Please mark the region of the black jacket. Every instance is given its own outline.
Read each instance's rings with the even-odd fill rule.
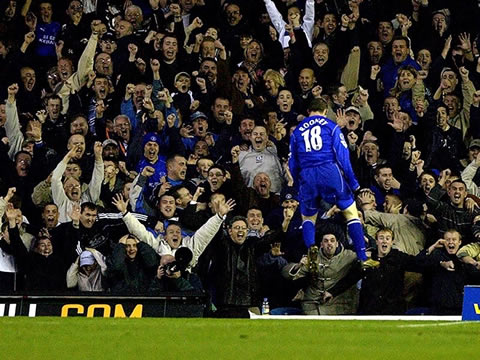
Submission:
[[[393,248],[388,255],[378,259],[381,265],[377,268],[372,268],[365,270],[360,270],[359,266],[352,268],[348,275],[337,283],[329,292],[334,296],[336,296],[352,286],[357,280],[362,279],[362,283],[358,313],[364,315],[382,315],[403,314],[406,310],[404,300],[402,294],[404,286],[404,275],[405,271],[414,271],[419,272],[421,269],[419,260],[414,256],[408,255]],[[371,254],[374,259],[376,254]]]
[[[215,278],[216,300],[218,306],[258,306],[260,301],[259,288],[259,280],[257,270],[256,257],[269,250],[269,243],[274,242],[275,236],[266,236],[260,240],[256,237],[247,237],[244,243],[240,245],[233,242],[229,235],[223,234],[216,243],[212,244],[214,247],[213,272],[212,273]]]
[[[10,244],[11,254],[15,257],[21,273],[25,274],[26,280],[25,290],[66,290],[66,277],[65,266],[61,254],[57,252],[53,248],[53,253],[47,257],[32,251],[28,252],[22,241],[17,227],[9,230]]]
[[[137,245],[137,254],[133,261],[127,258],[126,249],[124,244],[119,243],[115,245],[112,255],[107,258],[107,278],[110,284],[111,291],[117,293],[145,293],[149,288],[153,280],[159,264],[159,258],[155,251],[152,247],[140,241]]]
[[[425,263],[428,267],[426,273],[426,277],[429,281],[429,303],[434,314],[445,315],[451,314],[456,315],[461,314],[462,309],[464,286],[468,284],[478,284],[479,276],[480,272],[471,265],[463,263],[458,259],[456,255],[452,255],[448,254],[444,247],[433,251],[431,255],[425,257]],[[439,264],[445,261],[453,261],[455,271],[448,271]]]

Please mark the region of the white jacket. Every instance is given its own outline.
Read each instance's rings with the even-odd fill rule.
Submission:
[[[190,237],[188,236],[183,238],[180,247],[186,247],[192,251],[193,255],[192,261],[190,263],[190,267],[194,267],[197,263],[200,256],[219,230],[224,220],[218,215],[214,215]],[[130,233],[136,236],[139,240],[144,242],[151,246],[160,256],[167,255],[172,255],[174,256],[177,249],[172,249],[168,243],[160,236],[156,237],[150,232],[130,213],[127,213],[123,218],[124,221]]]
[[[285,26],[287,23],[283,20],[282,16],[276,7],[272,0],[264,0],[267,11],[270,17],[272,23],[276,30],[279,34],[278,39],[284,48],[288,48],[289,46],[290,37],[288,33],[286,33]],[[305,13],[301,27],[305,34],[308,42],[309,46],[312,47],[313,34],[315,21],[314,17],[315,13],[314,8],[314,0],[307,0],[305,6]]]
[[[101,288],[101,279],[106,273],[107,267],[104,255],[95,249],[89,248],[84,249],[90,251],[94,257],[98,265],[97,269],[89,276],[79,272],[79,260],[80,256],[78,256],[75,262],[73,262],[67,272],[66,276],[67,288],[73,288],[79,286],[78,291],[102,291],[106,289]],[[85,283],[88,286],[84,286]]]
[[[475,196],[480,196],[480,190],[476,183],[472,180],[475,176],[479,166],[477,165],[475,160],[474,160],[462,171],[461,176],[462,180],[464,181],[467,186],[467,192]]]
[[[95,51],[97,47],[98,39],[97,35],[92,34],[89,39],[87,44],[79,60],[77,67],[78,67],[77,71],[70,76],[58,89],[56,88],[57,95],[62,99],[62,109],[61,113],[64,115],[67,114],[69,107],[69,97],[71,93],[77,92],[87,83],[88,75],[88,71],[93,70]]]
[[[263,172],[269,175],[271,183],[271,192],[280,193],[282,189],[282,185],[284,180],[283,176],[284,176],[282,165],[278,157],[276,146],[269,146],[262,151],[255,151],[251,145],[247,151],[240,151],[239,158],[239,164],[243,179],[248,187],[253,187],[253,182],[255,177],[259,172]]]
[[[66,168],[67,164],[65,160],[61,160],[53,172],[51,182],[53,202],[57,205],[59,212],[59,223],[63,223],[71,221],[69,214],[71,212],[74,202],[67,197],[63,188],[62,177]],[[101,188],[104,176],[104,166],[103,161],[99,161],[95,160],[94,168],[91,180],[86,191],[81,194],[80,203],[89,202],[96,203],[99,199],[101,191]]]
[[[7,100],[6,105],[6,121],[4,126],[7,138],[9,139],[9,149],[8,153],[9,157],[13,160],[17,152],[21,150],[23,145],[24,137],[21,131],[20,126],[16,101],[11,105]]]

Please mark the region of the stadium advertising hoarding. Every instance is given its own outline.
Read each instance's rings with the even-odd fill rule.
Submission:
[[[31,317],[46,316],[73,317],[100,317],[129,318],[158,317],[203,317],[208,303],[206,293],[195,293],[183,294],[174,293],[157,297],[144,296],[37,296],[28,295],[0,296],[0,317],[6,317],[27,316]]]
[[[464,291],[463,307],[462,316],[462,320],[473,321],[480,321],[480,286],[465,286]]]

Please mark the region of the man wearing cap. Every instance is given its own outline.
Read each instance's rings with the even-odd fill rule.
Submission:
[[[345,109],[346,121],[345,130],[347,134],[352,131],[357,133],[357,135],[361,132],[362,122],[361,115],[359,110],[358,107],[354,106],[350,106]]]
[[[304,244],[302,237],[302,220],[298,198],[298,193],[296,189],[292,187],[285,187],[279,198],[281,204],[267,213],[265,211],[265,224],[272,230],[277,230],[281,232],[282,236],[282,251],[286,253],[284,257],[290,261],[299,261],[303,254],[307,253],[307,249]]]
[[[218,140],[218,135],[208,132],[209,125],[208,118],[204,113],[200,111],[196,111],[190,116],[190,120],[192,123],[193,133],[193,137],[189,138],[183,137],[182,141],[187,151],[193,152],[195,144],[200,140],[205,140],[209,146],[214,146],[216,141]]]
[[[113,139],[107,139],[103,141],[102,145],[103,149],[102,156],[104,160],[117,160],[118,162],[120,155],[120,149],[119,145],[117,141]]]
[[[105,285],[105,277],[107,266],[106,268],[105,258],[101,253],[96,250],[91,248],[87,248],[78,256],[76,261],[69,268],[66,279],[68,288],[76,288],[80,291],[102,291],[106,290]]]
[[[145,167],[151,167],[155,172],[149,177],[146,183],[147,187],[145,196],[149,197],[153,190],[160,182],[161,178],[167,175],[166,160],[166,155],[160,155],[160,147],[162,143],[159,135],[152,132],[146,134],[143,138],[143,156],[136,168],[137,173],[141,174]]]
[[[266,224],[273,228],[273,227],[278,228],[280,225],[284,233],[301,230],[301,219],[299,211],[298,213],[299,206],[298,195],[294,188],[290,187],[285,188],[280,197],[281,202],[280,207],[273,211],[269,213],[266,220]]]
[[[114,34],[113,33],[107,32],[102,37],[100,41],[100,46],[101,52],[105,53],[111,56],[116,50],[117,48],[116,39]]]
[[[194,101],[193,93],[190,89],[191,83],[191,77],[189,73],[183,71],[176,74],[174,80],[174,84],[176,91],[171,93],[173,100],[173,104],[178,111],[180,111],[183,119],[187,119],[190,114],[190,110],[191,106]]]
[[[228,130],[224,131],[219,135],[208,130],[210,125],[209,124],[208,117],[203,113],[199,111],[193,113],[191,117],[194,138],[184,138],[182,139],[187,150],[191,151],[198,156],[200,151],[200,156],[208,156],[215,160],[219,159],[224,153],[230,145],[230,134]],[[200,141],[203,147],[205,143],[208,148],[203,150],[199,149],[197,145]]]

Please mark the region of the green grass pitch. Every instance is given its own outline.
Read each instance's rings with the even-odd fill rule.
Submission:
[[[403,359],[411,360],[446,359],[450,360],[465,359],[473,360],[480,359],[480,322],[352,321],[278,320],[179,319],[165,318],[124,319],[95,318],[0,318],[0,359],[117,359],[302,359],[380,359],[384,360]]]

